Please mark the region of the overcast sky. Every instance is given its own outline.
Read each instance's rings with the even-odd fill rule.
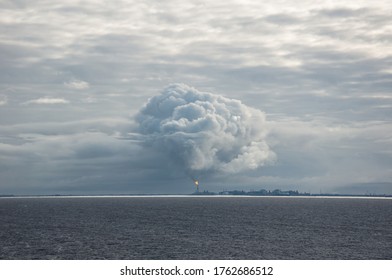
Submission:
[[[187,171],[175,164],[168,153],[145,143],[140,134],[140,122],[136,118],[150,98],[161,94],[170,84],[179,83],[212,96],[222,96],[264,115],[259,128],[267,133],[262,139],[264,150],[270,152],[269,160],[261,160],[251,168],[229,172],[223,168],[216,168],[210,172],[199,172],[200,188],[215,191],[226,189],[295,189],[313,192],[347,192],[392,193],[392,1],[343,1],[246,1],[242,0],[208,1],[112,1],[0,0],[0,194],[191,193],[194,187]]]

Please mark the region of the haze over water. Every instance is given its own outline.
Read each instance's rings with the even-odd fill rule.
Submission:
[[[75,197],[53,197],[49,198],[0,198],[0,259],[392,259],[392,199],[344,198],[231,197]]]

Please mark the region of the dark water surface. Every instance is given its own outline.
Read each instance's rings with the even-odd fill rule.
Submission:
[[[0,259],[392,259],[392,199],[309,198],[251,197],[113,197],[87,198],[0,198]]]

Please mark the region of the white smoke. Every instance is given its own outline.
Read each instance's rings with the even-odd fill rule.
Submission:
[[[190,174],[206,171],[220,171],[234,173],[245,170],[254,169],[264,165],[268,161],[274,158],[274,154],[270,149],[265,141],[267,131],[264,113],[256,109],[246,106],[238,100],[226,98],[222,96],[200,91],[183,84],[173,84],[164,89],[161,94],[150,98],[136,117],[139,127],[139,133],[144,135],[146,144],[166,153],[170,158],[185,168],[186,172]]]

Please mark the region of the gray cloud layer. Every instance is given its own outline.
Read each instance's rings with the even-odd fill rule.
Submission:
[[[386,1],[330,1],[323,3],[308,1],[297,3],[290,1],[147,1],[112,1],[108,4],[101,1],[1,1],[0,35],[0,193],[77,192],[187,192],[188,181],[175,166],[157,164],[167,158],[135,143],[127,133],[135,133],[138,125],[133,120],[148,99],[170,84],[179,82],[193,86],[200,91],[223,95],[229,100],[241,100],[241,108],[254,108],[253,114],[259,117],[259,111],[265,112],[269,135],[256,137],[256,151],[275,151],[277,158],[274,164],[235,173],[205,172],[203,180],[204,187],[215,189],[234,187],[255,188],[259,186],[287,188],[293,186],[306,191],[332,190],[341,186],[385,185],[392,180],[391,128],[392,114],[392,73],[391,20],[392,6]],[[219,144],[215,139],[216,144],[201,151],[201,170],[224,170],[231,157],[205,152]],[[242,137],[248,150],[253,149],[248,137]],[[191,165],[183,156],[181,160],[190,171]],[[255,167],[264,164],[265,160],[256,160]],[[270,158],[266,153],[255,158]],[[173,117],[166,120],[172,123],[177,119]],[[235,122],[224,117],[226,123]],[[219,138],[215,131],[212,138]]]

